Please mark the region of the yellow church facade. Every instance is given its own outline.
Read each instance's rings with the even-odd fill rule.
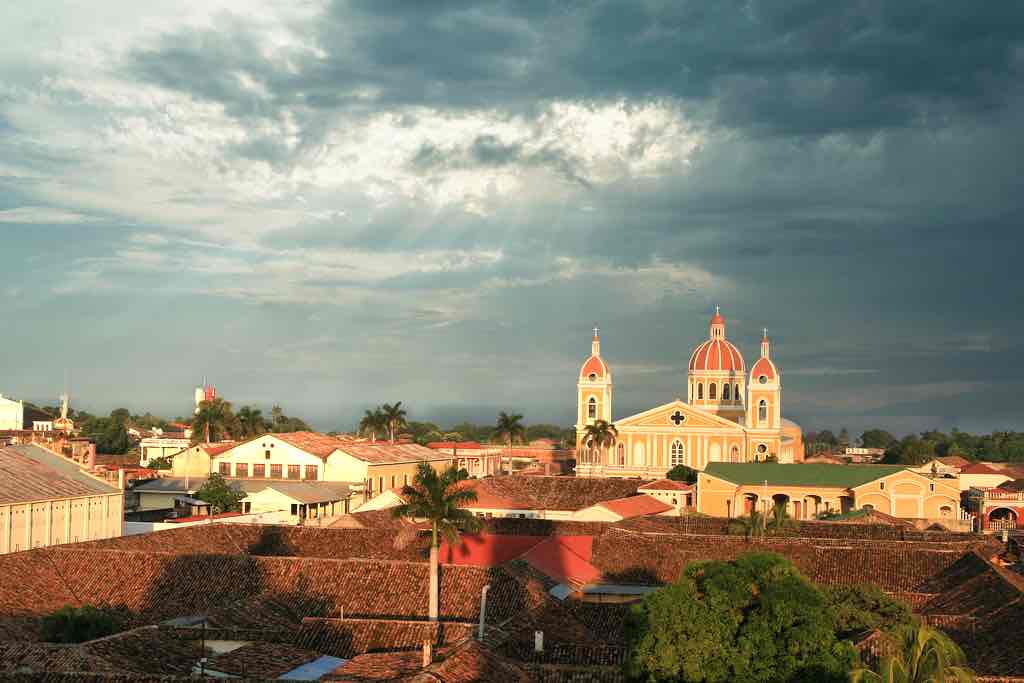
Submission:
[[[661,478],[676,465],[684,465],[700,471],[712,462],[798,462],[803,460],[802,432],[798,425],[782,417],[781,406],[782,391],[781,374],[771,357],[771,348],[766,331],[762,340],[760,356],[748,372],[742,354],[726,337],[725,317],[717,310],[710,322],[708,339],[696,347],[690,357],[686,382],[687,400],[678,399],[631,416],[615,419],[613,412],[613,372],[601,354],[600,339],[596,327],[592,341],[592,353],[582,365],[577,384],[577,476]],[[598,447],[587,437],[587,427],[600,419],[614,424],[618,434],[613,443]]]

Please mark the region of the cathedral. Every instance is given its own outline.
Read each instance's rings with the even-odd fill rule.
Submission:
[[[583,364],[578,378],[577,457],[577,476],[661,478],[671,468],[680,464],[702,471],[708,462],[778,461],[785,464],[803,460],[802,432],[800,426],[782,417],[781,408],[782,387],[780,371],[771,357],[771,347],[766,330],[761,343],[760,356],[748,372],[741,353],[726,337],[726,321],[717,308],[710,321],[708,338],[695,348],[689,359],[686,385],[687,401],[678,399],[631,416],[615,419],[613,415],[613,380],[611,368],[602,356],[598,331],[595,326],[591,355]],[[612,444],[597,448],[586,435],[587,426],[598,420],[608,421],[617,428],[617,437]]]

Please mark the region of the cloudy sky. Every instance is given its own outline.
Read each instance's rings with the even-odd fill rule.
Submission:
[[[349,427],[362,409],[382,401],[405,400],[414,418],[491,420],[498,408],[525,412],[527,421],[573,421],[577,370],[589,351],[590,327],[598,320],[616,381],[617,417],[684,395],[685,365],[717,303],[729,319],[728,335],[752,359],[762,326],[772,334],[785,388],[784,411],[808,427],[1024,429],[1019,393],[1024,377],[1022,245],[1024,129],[1024,3],[961,1],[758,2],[309,0],[39,0],[0,7],[0,293],[4,302],[0,393],[52,404],[69,370],[77,407],[104,412],[120,405],[174,416],[188,411],[192,388],[206,376],[236,405],[277,403],[321,428]]]

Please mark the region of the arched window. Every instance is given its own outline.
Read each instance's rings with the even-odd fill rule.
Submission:
[[[702,400],[704,397],[703,383],[698,383],[697,388],[697,396],[698,400]]]
[[[717,397],[717,384],[713,383],[709,383],[708,394],[709,400],[715,400]]]
[[[738,447],[733,446],[731,450],[730,459],[731,462],[740,462],[740,458],[739,451]]]
[[[734,387],[734,394],[736,402],[741,402],[741,396],[740,387],[737,383]]]
[[[670,466],[673,467],[684,464],[684,450],[682,442],[678,440],[674,440],[671,445],[670,450]]]
[[[726,401],[731,400],[731,384],[725,383],[723,386],[722,400]]]
[[[588,418],[592,419],[596,418],[597,414],[597,403],[595,398],[591,397],[588,401]]]
[[[766,402],[763,398],[758,405],[758,419],[761,423],[767,421],[768,417],[768,411]]]
[[[625,466],[626,463],[625,458],[625,446],[623,443],[619,443],[617,448],[618,456],[618,464],[621,466]]]

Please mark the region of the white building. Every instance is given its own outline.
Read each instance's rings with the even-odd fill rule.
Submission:
[[[0,393],[0,431],[19,431],[23,429],[24,413],[24,404],[20,401],[14,401],[6,398]]]

